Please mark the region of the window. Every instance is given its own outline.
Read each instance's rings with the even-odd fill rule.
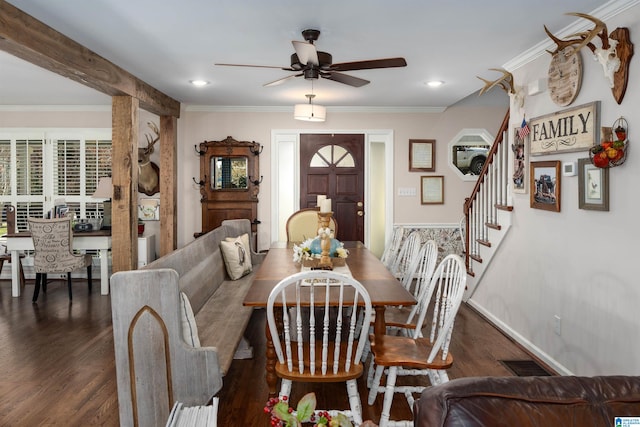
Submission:
[[[0,133],[0,203],[5,205],[10,204],[16,206],[16,223],[17,231],[27,230],[27,217],[42,217],[53,207],[56,200],[63,199],[79,219],[99,215],[103,208],[102,204],[91,198],[100,177],[111,175],[111,130],[74,130],[30,131],[10,131]]]

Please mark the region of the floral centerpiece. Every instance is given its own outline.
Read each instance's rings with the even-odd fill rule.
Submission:
[[[328,228],[320,228],[318,231],[318,237],[311,239],[307,239],[298,245],[293,245],[293,261],[298,263],[313,262],[313,260],[320,259],[322,251],[321,244],[322,238],[331,238],[331,246],[329,252],[329,256],[343,260],[348,257],[348,250],[344,248],[344,244],[333,237],[333,232]]]
[[[274,398],[270,398],[264,408],[265,413],[270,414],[271,420],[271,425],[275,427],[301,427],[303,423],[311,423],[315,427],[353,427],[353,425],[347,416],[339,412],[332,417],[327,411],[315,411],[317,403],[315,393],[311,392],[301,398],[295,410],[289,404],[287,396],[283,396],[282,399]]]

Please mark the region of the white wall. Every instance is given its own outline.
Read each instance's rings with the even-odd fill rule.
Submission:
[[[529,207],[529,194],[515,194],[511,229],[470,301],[498,321],[506,324],[512,334],[519,336],[565,372],[580,375],[627,374],[638,375],[640,371],[640,343],[638,339],[640,290],[634,265],[638,251],[636,246],[640,233],[636,214],[640,208],[638,185],[640,181],[640,151],[634,149],[640,142],[633,130],[640,129],[640,98],[637,91],[640,61],[637,54],[632,58],[628,90],[621,106],[615,102],[599,65],[593,61],[589,49],[582,50],[584,72],[581,92],[572,105],[564,108],[554,105],[547,92],[526,98],[524,112],[512,109],[511,128],[519,126],[525,111],[528,119],[599,100],[601,104],[601,126],[610,126],[622,115],[629,121],[630,154],[622,166],[610,169],[610,210],[606,212],[578,209],[578,176],[561,178],[561,213],[533,209]],[[522,85],[546,76],[551,56],[546,55],[514,72],[516,84]],[[640,6],[636,6],[623,15],[606,22],[610,31],[619,26],[629,28],[632,41],[638,46],[640,31]],[[588,157],[587,151],[530,158],[534,161],[557,160],[564,162]],[[554,334],[554,314],[561,317],[561,335]]]

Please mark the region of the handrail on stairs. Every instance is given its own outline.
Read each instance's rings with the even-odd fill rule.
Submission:
[[[505,177],[508,166],[504,149],[500,150],[507,134],[510,117],[510,109],[507,109],[505,116],[485,162],[470,196],[466,198],[463,207],[465,222],[464,232],[465,246],[466,250],[464,255],[467,272],[473,275],[473,270],[470,263],[477,250],[477,241],[481,240],[480,237],[486,237],[486,233],[477,229],[486,227],[489,210],[496,208],[503,203],[496,203],[496,194],[506,195],[507,179],[497,179],[493,176]],[[487,189],[486,183],[492,181]]]

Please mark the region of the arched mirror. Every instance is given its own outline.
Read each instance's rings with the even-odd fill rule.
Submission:
[[[462,179],[466,181],[475,181],[483,167],[494,139],[492,135],[484,129],[463,129],[449,142],[448,149],[448,162],[450,166],[456,173]]]

